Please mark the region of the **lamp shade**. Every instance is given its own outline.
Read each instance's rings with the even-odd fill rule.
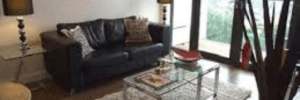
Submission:
[[[169,4],[173,1],[171,0],[158,0],[156,1],[160,4]]]
[[[2,4],[3,2],[4,15],[10,16],[19,15],[26,15],[33,14],[33,7],[32,0],[1,0],[3,1]]]

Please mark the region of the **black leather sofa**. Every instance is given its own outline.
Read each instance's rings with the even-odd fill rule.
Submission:
[[[171,36],[169,27],[160,24],[150,23],[149,26],[149,31],[153,41],[152,40],[153,44],[148,46],[124,48],[125,42],[125,38],[128,34],[125,29],[125,26],[123,21],[124,17],[119,19],[99,19],[91,21],[82,22],[76,23],[63,23],[57,24],[57,30],[75,28],[75,26],[80,25],[87,38],[88,42],[95,51],[89,54],[83,58],[81,53],[82,49],[80,43],[79,43],[72,39],[68,38],[58,31],[53,31],[45,32],[41,34],[43,48],[47,51],[44,54],[45,65],[47,72],[50,73],[56,82],[56,84],[65,88],[66,90],[71,91],[76,87],[85,86],[91,86],[95,80],[100,79],[106,78],[123,73],[137,69],[145,67],[158,58],[166,55],[169,53],[171,42]],[[135,19],[134,15],[132,17],[126,17],[128,18]]]

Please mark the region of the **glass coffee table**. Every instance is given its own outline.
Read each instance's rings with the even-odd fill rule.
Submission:
[[[213,94],[208,98],[214,98],[214,100],[217,96],[218,85],[219,77],[219,68],[220,70],[219,64],[206,64],[207,60],[202,59],[197,62],[197,66],[200,66],[198,67],[188,67],[176,64],[170,64],[164,65],[171,67],[171,70],[167,72],[160,75],[162,77],[166,78],[171,81],[171,83],[167,85],[163,86],[159,88],[154,88],[153,86],[147,85],[141,82],[137,81],[136,82],[136,78],[140,76],[151,72],[155,74],[155,68],[142,72],[133,75],[125,78],[123,81],[124,81],[124,85],[123,94],[125,100],[127,100],[126,94],[127,88],[132,87],[159,100],[162,100],[162,96],[165,94],[170,92],[182,86],[189,84],[194,84],[191,82],[197,80],[197,95],[196,99],[199,100],[201,99],[201,90],[202,86],[201,85],[203,76],[208,74],[209,73],[215,72],[214,85],[213,90]]]

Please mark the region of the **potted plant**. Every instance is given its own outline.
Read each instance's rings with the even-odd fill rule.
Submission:
[[[262,0],[263,4],[264,23],[264,27],[266,50],[266,56],[264,59],[262,55],[262,50],[260,45],[257,26],[252,4],[251,0],[239,0],[237,6],[238,4],[240,14],[239,16],[242,21],[241,21],[243,32],[246,42],[246,43],[250,44],[250,50],[251,54],[250,59],[251,65],[254,69],[254,74],[256,79],[259,95],[259,100],[283,100],[288,86],[292,76],[293,69],[295,68],[296,58],[296,49],[295,42],[292,43],[286,57],[283,56],[284,44],[284,40],[286,33],[287,19],[288,15],[289,7],[291,3],[291,0],[283,0],[282,10],[280,16],[278,25],[278,29],[275,35],[273,33],[275,28],[274,25],[275,7],[273,6],[272,10],[273,12],[270,18],[269,5],[269,0]],[[254,35],[254,39],[252,40],[249,39],[247,31],[245,27],[244,20],[244,16],[245,19],[250,25]],[[294,10],[299,2],[299,0],[294,0]],[[296,39],[290,38],[293,41]]]

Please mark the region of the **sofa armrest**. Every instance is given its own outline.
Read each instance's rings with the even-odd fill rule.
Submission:
[[[43,44],[43,48],[47,50],[48,51],[50,51],[62,48],[70,47],[74,46],[72,47],[77,47],[77,49],[81,49],[80,44],[80,43],[75,41],[75,40],[65,37],[67,36],[62,36],[56,31],[47,31],[49,32],[45,32],[41,34],[41,36]]]
[[[80,85],[81,83],[80,69],[82,61],[82,51],[81,44],[72,39],[60,35],[55,31],[51,31],[49,32],[45,32],[41,34],[42,41],[42,45],[43,47],[46,51],[44,54],[45,65],[48,72],[53,75],[58,85],[62,86],[67,89],[71,89],[72,88]]]
[[[164,49],[162,55],[167,55],[169,52],[171,48],[172,35],[170,30],[170,26],[165,25],[156,23],[149,23],[149,28],[148,26],[149,32],[152,38],[154,43],[162,43],[164,47]]]

